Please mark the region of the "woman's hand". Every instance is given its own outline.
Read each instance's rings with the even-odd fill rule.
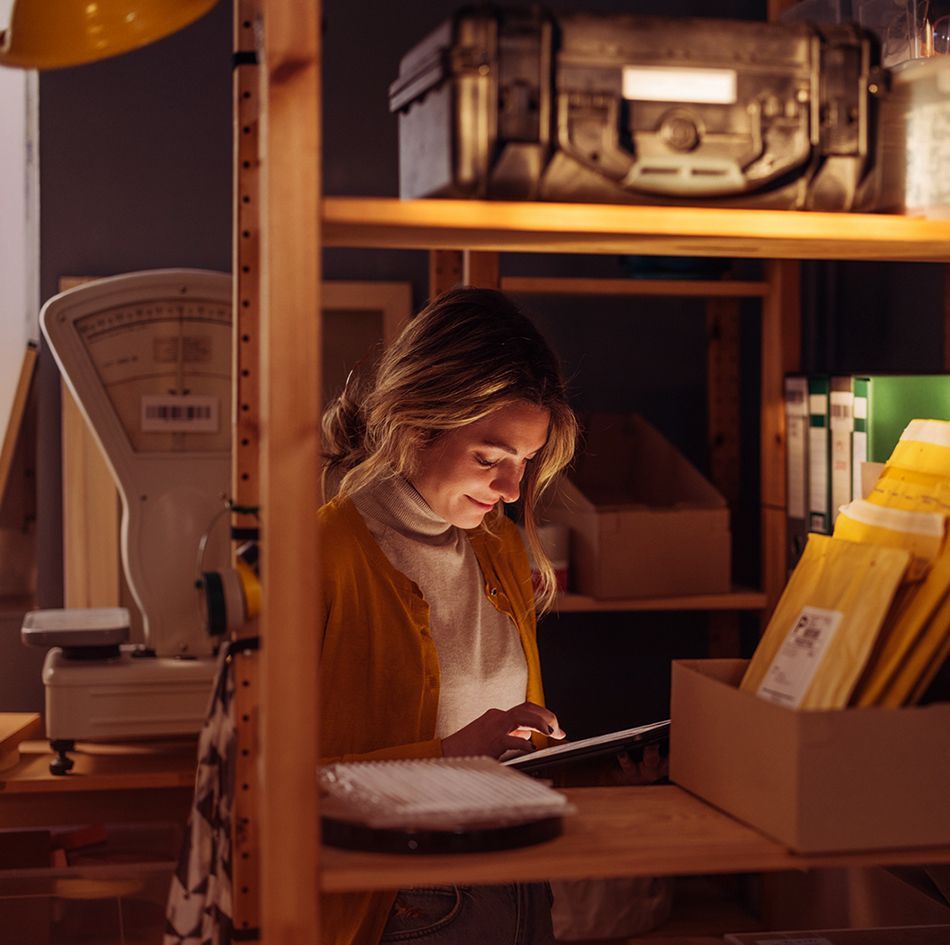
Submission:
[[[644,747],[641,761],[635,761],[626,751],[618,753],[616,761],[620,772],[616,776],[616,783],[624,785],[639,785],[652,784],[668,776],[669,770],[668,759],[661,754],[659,745],[652,744]]]
[[[487,755],[497,759],[510,750],[522,752],[533,750],[530,742],[531,732],[537,732],[555,739],[564,739],[565,733],[560,729],[556,716],[548,709],[530,702],[525,702],[508,710],[490,709],[463,728],[442,740],[443,757],[451,757]]]

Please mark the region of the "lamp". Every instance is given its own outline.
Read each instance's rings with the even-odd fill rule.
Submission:
[[[210,10],[217,0],[0,0],[0,64],[24,68],[49,69],[77,65],[113,56],[149,44],[186,26]]]

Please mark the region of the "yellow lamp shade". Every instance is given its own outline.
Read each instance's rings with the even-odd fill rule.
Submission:
[[[77,65],[109,57],[141,47],[183,28],[211,9],[217,0],[14,0],[8,22],[0,22],[0,64],[24,68],[49,69]],[[0,13],[11,0],[0,0]]]

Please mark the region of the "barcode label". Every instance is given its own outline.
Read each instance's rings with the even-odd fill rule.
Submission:
[[[774,703],[795,709],[800,706],[829,645],[844,617],[843,611],[807,606],[801,611],[789,631],[779,650],[775,655],[757,692],[758,696]]]
[[[219,429],[219,408],[218,399],[213,397],[165,395],[167,396],[143,396],[141,402],[141,432],[168,432],[217,433]]]

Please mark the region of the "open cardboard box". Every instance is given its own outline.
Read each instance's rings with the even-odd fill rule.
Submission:
[[[730,534],[729,511],[723,496],[656,430],[638,415],[592,414],[585,418],[586,448],[568,477],[562,479],[551,502],[544,508],[545,519],[568,525],[571,531],[571,562],[572,590],[597,598],[652,597],[729,592],[730,586]]]
[[[748,663],[744,660],[681,660],[673,662],[672,679],[670,777],[674,782],[794,850],[803,853],[950,845],[950,703],[899,709],[790,710],[737,689]]]

